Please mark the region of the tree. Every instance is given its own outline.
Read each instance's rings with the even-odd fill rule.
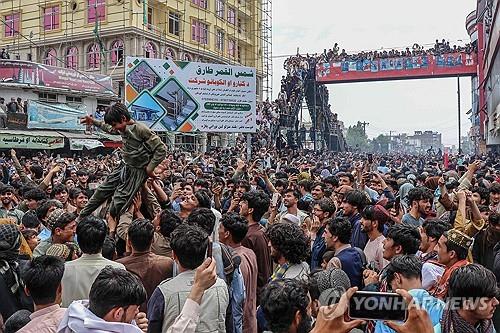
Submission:
[[[351,150],[351,151],[356,150],[366,150],[368,147],[368,138],[364,131],[363,125],[359,120],[356,125],[350,126],[347,130],[346,137],[346,141]]]
[[[381,133],[378,137],[373,139],[372,142],[372,148],[374,152],[387,153],[389,152],[389,146],[390,140],[389,136],[382,134]]]

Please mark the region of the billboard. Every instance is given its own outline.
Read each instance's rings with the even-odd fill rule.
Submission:
[[[247,133],[256,132],[256,68],[229,65],[127,57],[126,62],[125,85],[125,100],[132,117],[157,132],[173,131],[178,132],[224,132]]]
[[[64,137],[57,132],[37,131],[32,131],[0,130],[0,149],[15,149],[19,148],[26,149],[56,149],[64,147]]]
[[[112,80],[109,76],[87,73],[83,73],[72,69],[45,65],[27,61],[2,59],[0,62],[0,81],[3,83],[13,83],[30,85],[31,88],[41,87],[45,87],[65,89],[70,89],[74,91],[89,93],[94,93],[113,96]]]
[[[431,55],[391,58],[323,63],[318,63],[316,69],[316,77],[318,82],[325,83],[371,81],[380,80],[443,77],[462,75],[475,75],[477,72],[477,53],[468,54],[463,52],[461,53],[453,53],[435,56]]]
[[[86,127],[80,123],[80,118],[85,117],[87,113],[84,106],[80,109],[69,107],[68,105],[64,104],[45,103],[37,101],[33,101],[29,100],[27,113],[28,115],[28,120],[27,127],[30,129],[48,129],[71,130],[79,130],[84,131]]]

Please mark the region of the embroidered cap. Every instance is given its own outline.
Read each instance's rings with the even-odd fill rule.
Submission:
[[[472,246],[473,242],[473,239],[462,232],[456,229],[451,229],[447,232],[446,239],[451,242],[458,246],[468,250]]]

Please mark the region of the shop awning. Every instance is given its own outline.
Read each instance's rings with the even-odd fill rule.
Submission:
[[[120,135],[115,135],[109,134],[105,132],[99,131],[92,133],[100,138],[100,139],[108,141],[117,142],[121,142],[122,140]]]
[[[60,131],[58,132],[69,140],[71,150],[82,150],[85,148],[90,150],[96,148],[105,146],[99,141],[99,137],[92,134],[88,134],[81,132],[76,133],[74,132],[66,132]]]

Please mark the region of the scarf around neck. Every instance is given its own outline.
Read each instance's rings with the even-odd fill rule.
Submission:
[[[494,333],[493,325],[491,320],[485,320],[481,321],[475,326],[466,321],[460,316],[456,310],[446,310],[443,315],[441,322],[441,331],[448,333]]]

